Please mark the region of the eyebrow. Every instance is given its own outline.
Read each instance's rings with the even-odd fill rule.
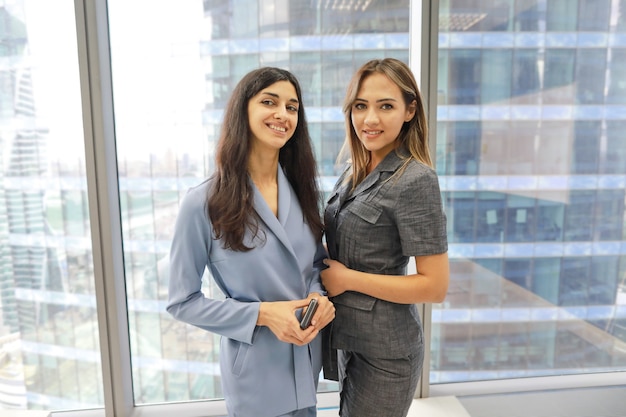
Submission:
[[[397,102],[397,100],[393,98],[383,98],[375,101],[376,103],[390,101]],[[356,99],[355,97],[355,102],[358,101],[367,102],[369,101],[362,98],[357,97]]]
[[[280,98],[280,96],[278,94],[270,92],[263,92],[263,94],[268,95],[275,98]],[[289,101],[293,103],[299,104],[299,101],[295,98],[290,98]]]

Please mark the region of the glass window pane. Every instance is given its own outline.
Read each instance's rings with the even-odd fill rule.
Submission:
[[[574,80],[575,78],[575,49],[547,49],[545,53],[544,82],[544,89],[542,96],[545,104],[567,104],[572,102],[575,88]]]
[[[576,82],[577,88],[576,94],[577,104],[603,104],[605,100],[605,80],[599,81],[598,76],[606,73],[607,49],[578,49]]]
[[[608,121],[606,129],[607,149],[608,151],[604,153],[605,164],[602,172],[608,174],[623,174],[626,170],[626,136],[624,134],[626,127],[626,120],[620,120]]]
[[[574,125],[574,141],[571,148],[572,152],[571,170],[573,174],[595,174],[599,173],[600,149],[600,143],[602,135],[602,125],[601,121],[577,121]]]
[[[612,8],[612,0],[579,0],[579,13],[580,19],[578,25],[578,31],[582,32],[589,31],[596,31],[605,32],[609,30],[609,28],[611,13],[620,13],[617,7]]]
[[[480,0],[447,0],[440,5],[440,20],[444,23],[443,27],[452,31],[479,31],[483,32],[496,31],[511,31],[514,27],[513,16],[517,16],[514,12],[514,0],[495,0],[490,3],[489,7],[485,7],[484,2]]]
[[[481,103],[498,105],[507,100],[511,97],[511,76],[510,78],[512,58],[511,57],[512,51],[501,49],[496,50],[484,50],[482,56],[482,61],[481,66],[482,70],[481,85]]]
[[[480,89],[479,89],[481,78],[481,50],[455,49],[451,49],[449,52],[448,77],[445,90],[448,94],[448,102],[451,104],[476,104],[480,102]]]
[[[515,0],[515,31],[522,31],[535,32],[539,30],[541,12],[544,7],[543,2],[536,0]]]
[[[552,0],[547,2],[546,21],[546,31],[563,32],[575,31],[577,26],[578,14],[578,9],[577,5],[580,0]]]
[[[223,398],[219,365],[220,336],[174,321],[165,310],[167,297],[169,245],[180,201],[189,188],[201,182],[214,171],[214,148],[220,133],[222,112],[236,83],[250,70],[267,65],[283,67],[292,71],[300,79],[307,119],[317,158],[323,191],[329,192],[338,175],[334,164],[345,135],[341,109],[346,87],[353,72],[368,59],[390,56],[409,62],[409,0],[337,2],[300,0],[186,1],[175,3],[164,0],[110,0],[108,4],[115,108],[115,125],[126,280],[135,402],[139,404]],[[205,274],[202,288],[208,297],[224,297],[211,278]],[[337,390],[337,383],[320,380],[319,391]],[[142,21],[141,31],[137,30],[137,21]]]
[[[103,407],[104,402],[88,207],[74,10],[74,3],[70,1],[51,2],[18,0],[0,2],[0,178],[0,414],[6,409],[31,410],[74,410]]]
[[[484,24],[502,15],[507,2],[486,3],[473,0],[451,0],[440,3],[440,40],[438,83],[437,163],[448,219],[451,283],[446,303],[434,306],[431,375],[431,383],[457,382],[592,372],[626,371],[626,354],[615,347],[626,343],[624,308],[626,304],[624,245],[626,222],[624,173],[626,169],[626,114],[623,110],[624,90],[619,76],[624,48],[621,41],[605,48],[623,11],[616,2],[605,0],[516,1],[508,21],[515,22],[516,42],[498,47],[482,45],[475,32],[480,26],[483,38],[508,27]],[[451,18],[488,15],[474,26],[450,25]],[[530,45],[520,40],[545,39],[545,45]]]
[[[539,96],[538,92],[540,87],[540,67],[538,63],[540,59],[540,51],[532,49],[516,49],[514,52],[512,75],[512,97],[513,103],[520,104],[539,104]]]

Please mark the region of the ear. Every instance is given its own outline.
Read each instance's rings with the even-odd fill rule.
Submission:
[[[416,100],[414,100],[408,105],[405,118],[405,122],[410,122],[408,121],[412,120],[415,115],[417,106],[417,104]]]

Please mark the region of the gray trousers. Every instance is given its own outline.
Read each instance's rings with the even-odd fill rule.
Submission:
[[[406,417],[414,396],[422,369],[424,353],[423,346],[419,346],[418,351],[406,358],[396,359],[384,359],[367,357],[356,352],[338,351],[338,359],[340,394],[340,409],[339,416],[344,417]]]

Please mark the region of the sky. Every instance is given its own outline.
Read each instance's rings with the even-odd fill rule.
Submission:
[[[110,0],[109,10],[115,118],[118,155],[129,159],[145,159],[150,153],[158,155],[173,148],[179,152],[196,152],[203,139],[202,110],[205,100],[205,85],[199,43],[210,32],[209,23],[204,18],[201,0],[186,1],[158,0]],[[14,0],[13,13],[24,19],[28,30],[29,53],[22,65],[32,67],[38,128],[49,129],[48,156],[51,160],[58,159],[75,161],[84,155],[83,126],[76,30],[73,1],[27,0],[20,2]]]

